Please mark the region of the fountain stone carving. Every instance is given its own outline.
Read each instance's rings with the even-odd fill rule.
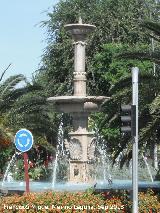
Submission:
[[[72,116],[73,122],[73,131],[69,133],[70,137],[69,141],[65,140],[64,144],[69,153],[69,172],[68,181],[70,182],[79,183],[92,182],[94,178],[92,176],[93,164],[94,160],[95,142],[93,136],[93,132],[89,132],[88,127],[88,118],[91,112],[95,112],[100,110],[100,105],[108,98],[104,96],[87,96],[86,87],[86,81],[87,83],[85,68],[85,51],[87,35],[93,31],[96,27],[93,25],[87,24],[83,24],[81,17],[78,24],[71,24],[65,25],[65,29],[70,33],[73,39],[74,43],[74,57],[73,88],[74,92],[73,96],[67,96],[51,97],[46,99],[54,104],[54,109],[58,112],[68,113]]]

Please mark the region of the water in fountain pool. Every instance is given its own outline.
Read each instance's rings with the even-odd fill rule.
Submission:
[[[56,183],[56,184],[53,189],[53,187],[51,182],[44,182],[34,181],[30,182],[30,190],[31,192],[35,192],[50,191],[50,190],[57,191],[84,191],[90,188],[92,188],[96,190],[100,190],[121,189],[132,190],[132,181],[130,180],[117,180],[115,178],[112,184],[108,184],[108,182],[97,180],[96,184],[82,183],[77,184],[73,183]],[[12,181],[14,182],[9,182],[2,187],[3,186],[0,186],[0,191],[6,189],[4,190],[13,191],[25,191],[25,182],[21,181]],[[148,182],[150,181],[139,181],[139,188],[144,189],[151,188],[160,189],[160,181]],[[1,181],[0,184],[1,185]]]

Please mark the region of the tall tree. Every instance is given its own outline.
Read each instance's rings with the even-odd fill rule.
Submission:
[[[21,102],[26,104],[22,121],[26,120],[26,114],[30,114],[29,119],[34,120],[34,127],[30,125],[30,128],[37,128],[37,132],[46,132],[49,125],[53,131],[48,132],[49,135],[56,133],[57,115],[51,112],[52,109],[45,105],[45,98],[51,96],[65,95],[67,94],[71,95],[73,91],[72,85],[73,61],[73,48],[71,40],[64,28],[64,24],[76,23],[80,15],[84,22],[94,24],[97,26],[96,30],[90,37],[88,41],[87,52],[87,64],[88,94],[105,95],[112,95],[113,103],[105,107],[110,110],[106,113],[110,121],[113,114],[113,105],[116,109],[120,100],[129,101],[129,96],[125,98],[125,94],[130,94],[130,91],[125,86],[121,92],[117,86],[119,79],[125,84],[127,81],[125,77],[129,79],[128,70],[134,62],[122,62],[113,60],[114,52],[119,51],[118,49],[124,49],[128,46],[136,46],[136,44],[144,45],[149,45],[150,40],[145,31],[140,24],[142,20],[148,17],[148,11],[145,6],[145,2],[151,2],[152,6],[157,6],[153,0],[142,1],[130,0],[132,1],[122,0],[115,1],[111,0],[94,0],[90,1],[86,0],[68,0],[64,1],[61,1],[53,8],[53,12],[49,13],[49,20],[41,24],[48,27],[48,44],[42,59],[42,65],[35,77],[35,82],[39,84],[43,87],[43,91],[40,95],[39,103],[36,108],[34,103],[29,109],[28,106],[27,97],[22,97]],[[113,136],[117,137],[118,133],[117,129],[109,128],[107,125],[108,129],[102,128],[102,133],[111,141],[116,141]],[[39,119],[37,119],[40,112],[41,112],[43,121],[45,121],[43,126],[38,123]],[[148,69],[150,68],[150,64],[140,65],[140,66]],[[111,147],[111,151],[113,151],[119,146],[117,142],[114,145],[114,150]],[[31,94],[32,99],[36,99],[39,95]],[[103,123],[103,116],[98,118],[101,124]],[[119,141],[125,145],[126,140]],[[110,46],[104,46],[107,42]],[[122,48],[118,48],[121,44]],[[113,124],[113,121],[108,124]],[[53,125],[51,124],[51,117]]]

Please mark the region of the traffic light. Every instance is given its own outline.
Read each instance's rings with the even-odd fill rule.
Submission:
[[[121,114],[122,112],[121,119],[122,123],[121,132],[124,133],[131,133],[132,136],[136,136],[136,105],[121,105]]]

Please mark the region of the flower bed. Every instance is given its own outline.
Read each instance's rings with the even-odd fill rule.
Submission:
[[[108,192],[96,195],[91,191],[82,193],[82,192],[77,193],[61,192],[54,192],[34,193],[30,193],[26,194],[25,192],[23,196],[16,195],[5,197],[0,198],[0,213],[19,212],[27,212],[31,213],[36,212],[40,213],[43,212],[66,212],[64,213],[79,212],[110,212],[127,213],[131,212],[131,201],[129,201],[127,194],[120,194],[112,193]],[[145,193],[139,193],[139,213],[145,212],[143,213],[156,212],[160,212],[160,202],[157,196],[151,191]]]

